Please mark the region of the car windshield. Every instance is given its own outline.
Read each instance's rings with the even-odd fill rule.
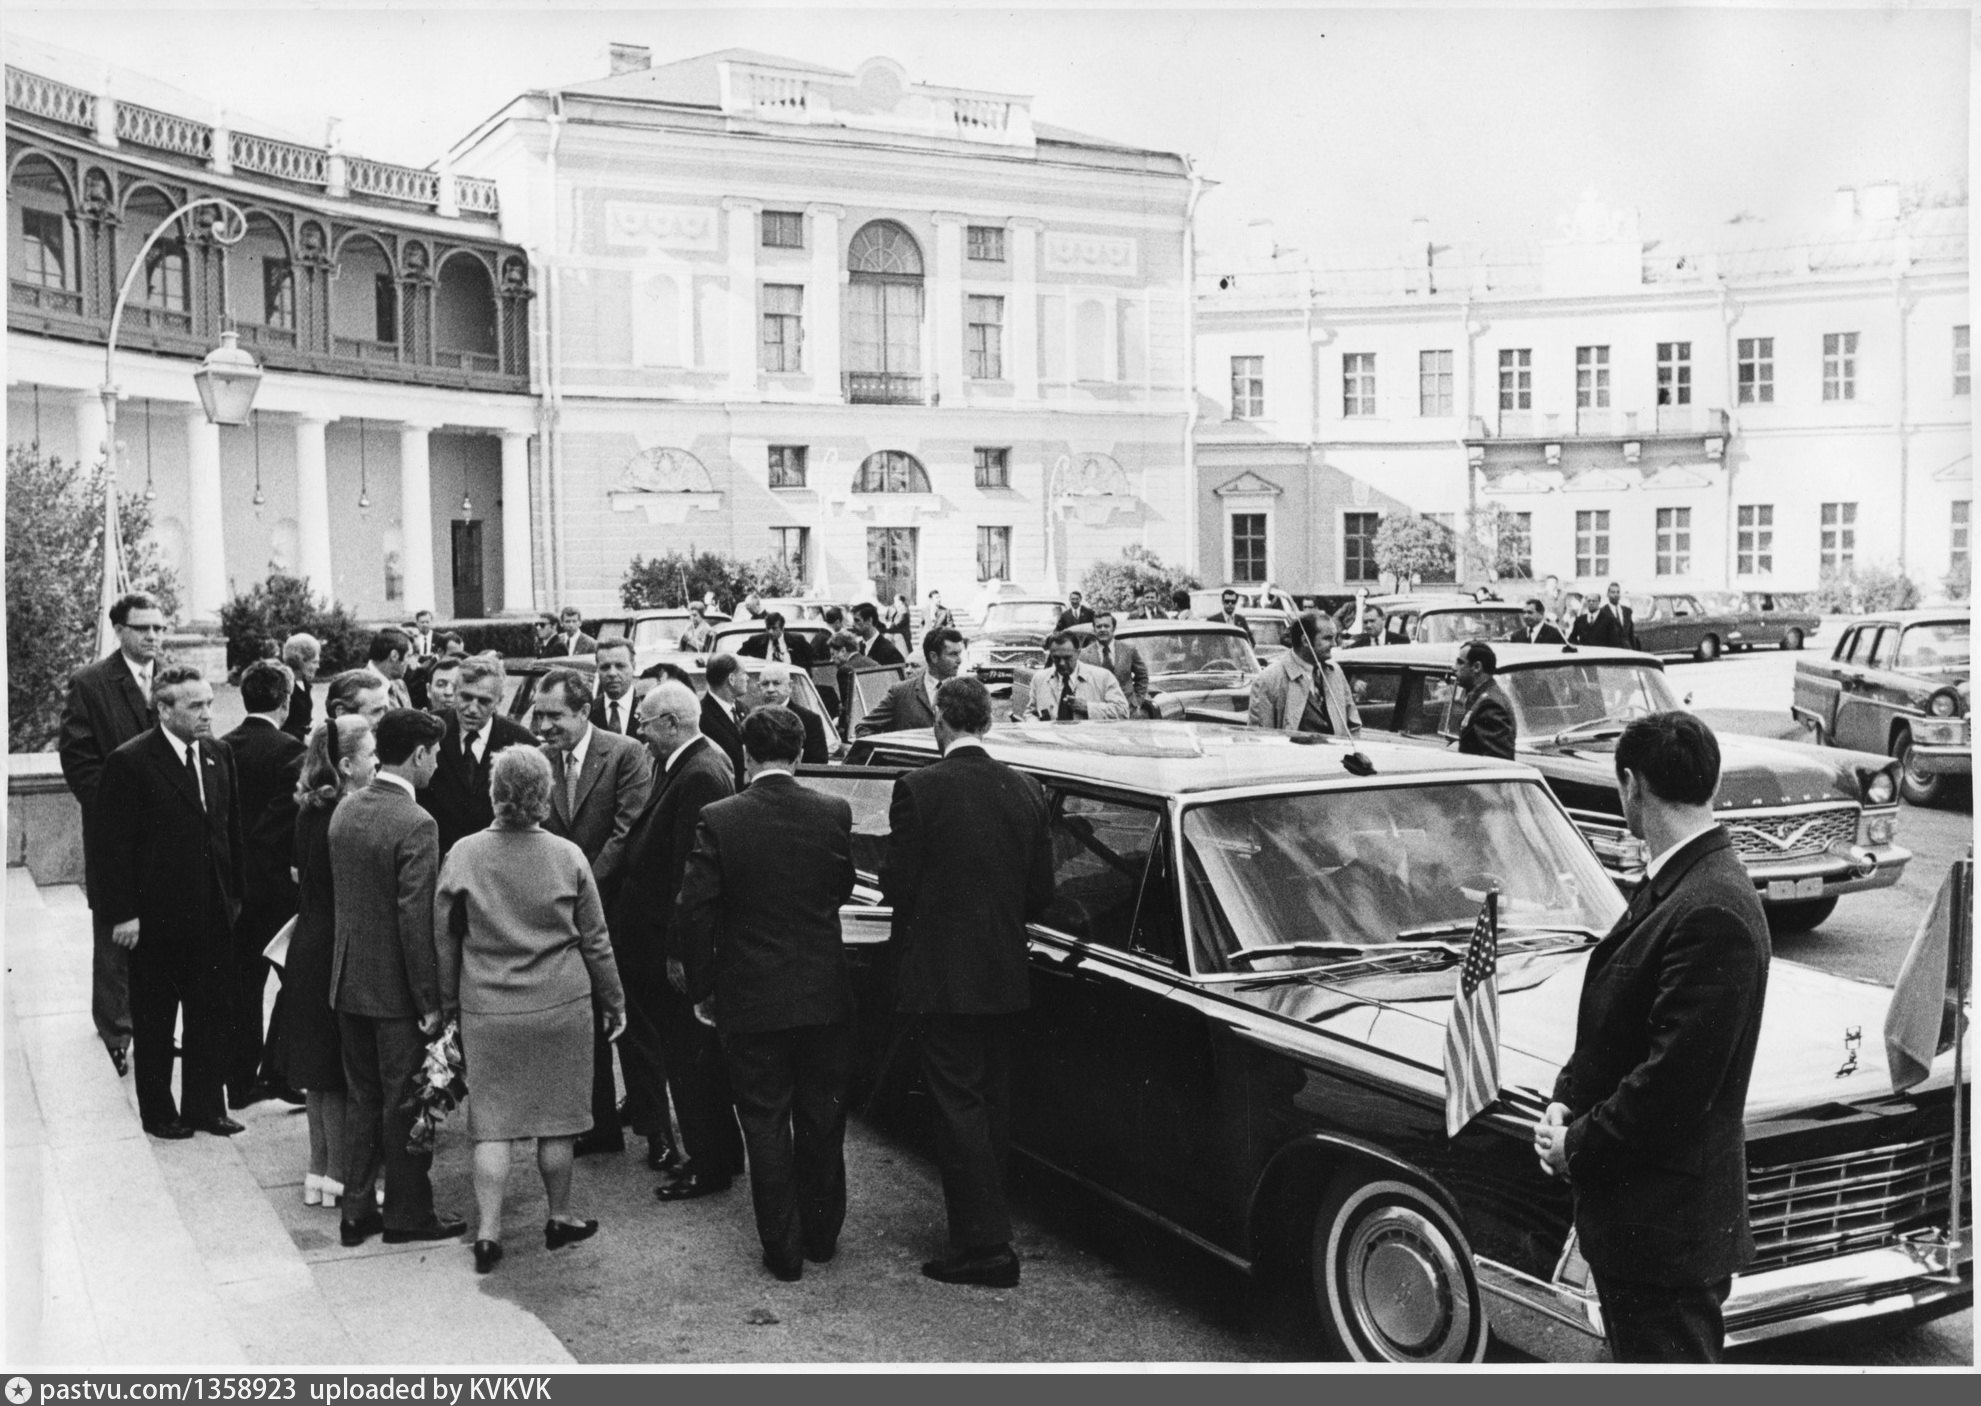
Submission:
[[[1621,663],[1568,663],[1502,672],[1497,678],[1512,702],[1521,737],[1549,737],[1573,728],[1592,728],[1605,723],[1615,723],[1619,731],[1627,721],[1653,713],[1681,708],[1663,671],[1639,664]]]
[[[983,624],[985,630],[1034,629],[1048,633],[1054,628],[1064,608],[1056,602],[1039,601],[1014,603],[994,602],[986,608]]]
[[[672,646],[681,638],[689,623],[689,617],[684,615],[676,617],[652,617],[639,620],[634,623],[633,642],[636,649]]]
[[[1137,634],[1125,637],[1142,655],[1152,677],[1210,673],[1249,677],[1260,670],[1252,645],[1242,635],[1206,632],[1190,632]]]
[[[1519,609],[1515,607],[1481,607],[1481,608],[1427,613],[1420,617],[1417,635],[1419,641],[1433,643],[1452,643],[1476,639],[1493,640],[1508,638],[1522,623]]]
[[[1898,670],[1927,671],[1966,669],[1970,663],[1969,623],[1965,621],[1947,621],[1913,626],[1905,630],[1895,664]]]
[[[1611,925],[1624,903],[1585,842],[1536,782],[1498,781],[1267,796],[1200,805],[1185,812],[1183,826],[1187,896],[1197,961],[1206,971],[1287,971],[1366,954],[1366,950],[1464,944],[1489,890],[1498,889],[1502,935],[1550,934],[1569,944],[1593,941]]]
[[[1255,648],[1270,648],[1287,646],[1288,621],[1275,617],[1249,617],[1244,617],[1245,623],[1251,634]]]

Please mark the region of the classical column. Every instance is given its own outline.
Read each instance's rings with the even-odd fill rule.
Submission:
[[[503,609],[505,613],[529,614],[534,608],[531,565],[532,551],[528,456],[531,436],[526,432],[504,432],[501,436],[502,471],[503,583]]]
[[[107,433],[105,409],[100,392],[93,391],[79,392],[73,406],[76,443],[75,458],[86,470],[104,461]]]
[[[758,383],[757,266],[758,216],[761,206],[755,202],[726,197],[722,201],[727,227],[730,388],[731,394],[755,398]]]
[[[819,394],[836,399],[841,393],[842,344],[841,315],[843,297],[844,253],[841,247],[840,224],[845,212],[842,206],[815,204],[807,206],[812,257],[809,294],[809,320],[805,340],[805,362]]]
[[[219,427],[208,421],[199,406],[191,406],[185,420],[189,483],[185,562],[188,616],[196,621],[216,621],[227,596],[227,585]]]
[[[965,371],[961,278],[965,216],[937,212],[931,216],[936,228],[934,267],[930,281],[932,312],[930,327],[933,340],[933,364],[939,396],[950,405],[962,404]]]
[[[327,417],[303,415],[296,420],[295,429],[298,548],[297,573],[308,582],[312,591],[328,600],[335,598],[330,538],[326,448]]]
[[[429,436],[435,425],[408,423],[401,426],[400,455],[401,477],[401,524],[404,559],[404,596],[401,609],[407,614],[434,608],[435,594],[432,537],[432,513],[430,475]]]
[[[1020,217],[1008,221],[1012,280],[1006,318],[1008,333],[1006,352],[1007,367],[1017,401],[1035,401],[1039,398],[1038,257],[1038,235],[1044,223],[1037,219]]]

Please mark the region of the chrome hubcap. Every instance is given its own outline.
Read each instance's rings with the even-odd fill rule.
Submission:
[[[1463,1352],[1469,1309],[1463,1277],[1448,1241],[1432,1221],[1406,1206],[1388,1206],[1357,1226],[1342,1260],[1351,1309],[1364,1337],[1377,1354],[1401,1360],[1453,1360]]]

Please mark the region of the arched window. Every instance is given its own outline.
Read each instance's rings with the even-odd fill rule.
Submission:
[[[867,457],[861,465],[853,486],[855,493],[909,493],[926,494],[932,491],[925,469],[913,456],[901,451],[881,451]]]
[[[9,200],[13,222],[10,243],[13,279],[44,290],[73,291],[79,287],[75,237],[68,186],[54,166],[40,157],[28,156],[15,167],[9,182]]]
[[[923,312],[923,261],[917,244],[907,230],[891,221],[874,221],[860,228],[850,243],[846,360],[851,400],[870,402],[917,401],[921,400],[921,327]]]
[[[178,315],[189,312],[188,268],[182,221],[158,237],[146,254],[140,300],[149,307]],[[131,196],[124,211],[124,230],[133,254],[149,232],[175,208],[160,191],[148,187]]]
[[[496,307],[493,281],[483,263],[471,254],[461,253],[450,257],[440,266],[435,340],[440,352],[482,359],[483,369],[494,370],[494,358],[497,350]]]

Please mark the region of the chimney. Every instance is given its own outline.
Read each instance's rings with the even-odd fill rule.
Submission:
[[[1834,193],[1831,213],[1833,226],[1840,228],[1847,227],[1855,221],[1857,210],[1857,195],[1855,189],[1850,187],[1840,187]]]
[[[1865,219],[1872,221],[1891,221],[1899,218],[1900,188],[1896,183],[1886,182],[1864,187],[1861,192],[1861,208]]]
[[[616,76],[626,73],[650,70],[651,65],[651,51],[648,46],[616,41],[608,43],[609,76]]]

